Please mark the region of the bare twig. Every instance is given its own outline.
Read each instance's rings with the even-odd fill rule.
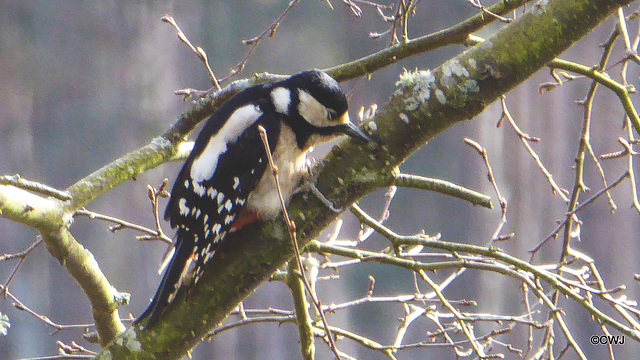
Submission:
[[[40,194],[58,199],[58,200],[67,201],[73,200],[72,199],[71,195],[67,192],[56,189],[47,185],[36,182],[23,179],[19,174],[17,174],[12,176],[8,175],[0,176],[0,185],[10,185],[27,190]]]
[[[92,219],[97,219],[117,224],[110,227],[109,230],[114,233],[123,229],[130,229],[149,234],[137,236],[136,239],[140,241],[150,241],[159,240],[169,244],[173,244],[172,240],[167,236],[166,236],[161,227],[159,212],[159,197],[167,198],[169,195],[166,189],[169,180],[165,178],[161,184],[157,189],[147,184],[148,196],[151,204],[155,222],[155,230],[146,227],[131,223],[121,219],[101,214],[84,209],[79,210],[74,213],[74,216],[86,216]]]
[[[502,114],[501,119],[506,118],[513,129],[521,140],[527,151],[534,160],[539,169],[540,169],[552,188],[553,194],[561,197],[566,202],[570,201],[567,196],[568,192],[557,184],[553,178],[553,176],[546,168],[537,154],[528,142],[540,142],[539,138],[528,135],[521,130],[511,115],[506,104],[506,96],[501,97]]]
[[[1,292],[5,298],[7,295],[8,287],[14,277],[25,260],[28,255],[42,242],[42,237],[38,236],[38,240],[31,245],[25,250],[19,253],[13,254],[5,254],[0,257],[0,261],[4,261],[15,258],[20,258],[19,262],[16,265],[6,281],[3,287],[3,291]]]
[[[408,329],[408,328],[413,321],[422,316],[426,313],[427,309],[409,304],[403,304],[405,312],[405,316],[403,318],[402,323],[398,328],[393,346],[395,350],[400,347]],[[394,350],[394,353],[398,351]]]
[[[504,23],[511,23],[513,20],[496,14],[487,9],[486,7],[481,4],[479,0],[468,0],[469,3],[475,8],[480,10],[484,13],[491,16]]]
[[[398,174],[394,177],[393,184],[400,187],[419,189],[436,192],[445,195],[450,196],[467,201],[474,205],[479,205],[490,209],[493,207],[490,197],[481,193],[474,191],[444,180],[405,174]]]
[[[270,168],[272,169],[274,180],[282,208],[284,219],[288,229],[293,244],[294,252],[301,278],[304,284],[306,289],[310,296],[314,305],[317,309],[325,329],[327,340],[337,360],[342,359],[336,346],[327,321],[322,310],[322,304],[315,294],[305,274],[304,267],[302,263],[296,236],[295,225],[290,218],[286,209],[286,205],[282,195],[278,177],[278,170],[272,158],[266,131],[262,126],[258,126],[258,128],[267,156]]]
[[[210,338],[215,336],[225,331],[245,325],[259,323],[275,322],[276,323],[281,324],[289,322],[296,322],[296,316],[292,314],[291,315],[271,316],[262,316],[248,317],[232,323],[219,326],[214,329],[207,337]]]
[[[491,238],[491,241],[498,241],[507,240],[511,238],[514,234],[509,234],[505,236],[501,236],[500,233],[503,227],[506,223],[507,201],[501,194],[498,187],[493,174],[492,168],[490,164],[488,159],[488,155],[485,149],[479,144],[471,139],[465,138],[464,141],[465,143],[475,149],[482,157],[485,163],[488,172],[487,174],[488,178],[491,183],[498,198],[501,208],[501,219],[496,229]]]
[[[586,201],[578,206],[573,210],[571,212],[567,213],[564,220],[560,222],[558,226],[552,232],[533,248],[528,251],[532,254],[532,258],[539,249],[550,239],[556,237],[558,233],[572,217],[575,214],[579,211],[584,207],[592,202],[605,193],[619,184],[625,179],[629,176],[629,172],[625,171],[617,180],[610,184],[606,187],[600,190],[590,198]]]
[[[465,323],[468,319],[467,317],[459,313],[455,307],[444,297],[438,285],[434,283],[424,271],[420,270],[418,273],[422,279],[424,281],[431,287],[444,307],[448,309],[455,317],[477,356],[483,359],[488,357],[483,346],[477,341],[472,329]],[[455,349],[458,356],[462,355],[456,348]]]
[[[55,329],[52,333],[52,335],[62,330],[69,329],[86,328],[94,325],[92,324],[68,325],[61,325],[54,322],[50,320],[47,316],[39,314],[31,309],[25,305],[16,297],[10,292],[4,286],[0,285],[0,290],[8,297],[13,301],[13,306],[18,310],[23,311],[33,316],[47,325]]]
[[[159,198],[168,198],[170,195],[166,190],[168,183],[168,179],[165,178],[161,184],[157,189],[151,186],[152,185],[147,185],[148,193],[148,197],[151,203],[152,208],[152,212],[154,216],[155,223],[156,229],[154,234],[142,236],[138,236],[137,239],[142,241],[153,240],[162,240],[171,244],[171,240],[165,235],[162,229],[160,220],[159,211]]]
[[[281,15],[266,29],[262,33],[255,37],[250,39],[243,40],[242,43],[245,45],[249,45],[250,47],[242,60],[231,69],[230,75],[223,79],[223,81],[233,76],[242,72],[249,58],[262,40],[263,40],[265,36],[272,38],[274,37],[279,26],[282,21],[299,1],[300,0],[294,0],[289,3],[287,7]],[[332,5],[327,1],[330,7]]]
[[[92,219],[97,219],[102,220],[116,224],[116,225],[109,228],[110,231],[115,232],[127,228],[135,230],[146,233],[153,237],[153,240],[160,240],[168,244],[172,244],[172,240],[165,235],[161,236],[158,234],[157,230],[153,230],[142,226],[131,223],[121,219],[97,213],[84,209],[75,212],[74,216],[86,216]],[[146,240],[146,238],[142,238],[141,240]]]
[[[214,74],[209,64],[206,52],[200,47],[194,47],[180,28],[177,24],[173,17],[169,15],[164,15],[160,20],[169,24],[177,31],[179,39],[189,47],[192,51],[203,63],[206,67],[212,83],[214,87],[217,91],[221,90],[219,83]]]
[[[381,215],[378,221],[383,224],[389,217],[389,208],[398,188],[394,185],[389,187],[387,192],[385,194],[386,200],[382,210]],[[359,242],[365,241],[370,235],[374,233],[374,230],[364,224],[361,228],[357,236],[358,243]]]

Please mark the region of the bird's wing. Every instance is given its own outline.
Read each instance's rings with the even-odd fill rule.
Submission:
[[[175,181],[165,213],[165,218],[169,220],[173,228],[177,228],[174,254],[161,282],[159,288],[147,310],[140,317],[138,321],[148,316],[147,327],[155,322],[166,305],[172,300],[186,275],[190,276],[190,284],[195,284],[202,272],[203,267],[211,258],[231,228],[249,197],[266,170],[268,163],[266,152],[259,134],[258,125],[263,126],[267,132],[270,148],[275,149],[280,130],[280,122],[275,114],[263,112],[258,104],[250,104],[236,109],[229,117],[227,121],[217,112],[209,119],[197,139],[194,148]]]

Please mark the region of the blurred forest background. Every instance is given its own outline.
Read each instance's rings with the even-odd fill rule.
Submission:
[[[118,157],[141,146],[165,130],[190,105],[172,93],[186,87],[208,89],[210,85],[206,71],[197,58],[177,38],[174,29],[159,20],[164,13],[172,15],[194,44],[205,49],[214,72],[223,78],[249,49],[240,41],[260,34],[282,13],[289,1],[260,0],[256,1],[87,2],[65,1],[0,1],[0,174],[15,174],[62,189]],[[515,232],[515,238],[498,245],[509,253],[528,260],[528,251],[555,228],[567,206],[555,195],[509,125],[495,127],[502,110],[495,103],[478,118],[455,127],[430,142],[400,168],[403,172],[445,179],[492,196],[495,209],[489,210],[429,192],[400,189],[390,209],[389,227],[404,234],[441,232],[444,240],[486,245],[500,220],[500,210],[481,158],[462,141],[467,136],[487,148],[496,180],[509,205],[504,233]],[[263,71],[286,75],[310,68],[326,68],[365,56],[388,46],[389,37],[371,41],[368,34],[389,29],[372,8],[363,7],[364,15],[357,19],[342,2],[334,0],[335,11],[320,1],[301,1],[281,24],[275,37],[263,41],[249,60],[242,77]],[[575,101],[583,99],[591,82],[578,80],[541,95],[538,86],[551,79],[546,69],[506,96],[509,110],[524,131],[543,140],[534,147],[560,187],[571,189],[583,110]],[[639,216],[631,207],[630,187],[626,183],[612,191],[619,208],[613,215],[604,197],[582,212],[581,242],[572,245],[595,259],[608,286],[629,285],[626,294],[635,300],[640,293],[632,274],[640,272]],[[112,234],[105,223],[78,217],[71,230],[75,237],[92,252],[108,279],[120,291],[132,293],[131,304],[120,309],[122,315],[140,315],[161,279],[156,272],[167,245],[135,241],[136,232],[127,230]],[[28,257],[10,286],[11,292],[32,309],[60,324],[92,323],[89,304],[75,282],[41,245]],[[222,334],[198,346],[192,353],[194,359],[298,359],[297,328],[291,324],[248,325]],[[0,336],[0,360],[56,354],[55,340],[78,341],[81,330],[69,330],[55,334],[39,320],[12,307],[10,300],[0,300],[0,312],[9,316],[11,323],[8,336]],[[371,263],[340,271],[341,280],[323,283],[319,293],[325,305],[366,295],[369,274],[376,278],[375,295],[412,294],[414,287],[411,274]],[[153,228],[146,184],[158,185],[166,176],[171,183],[180,164],[173,164],[148,172],[90,204],[89,209]],[[477,312],[520,313],[522,296],[517,283],[494,275],[468,271],[445,291],[449,299],[478,300]],[[465,49],[459,45],[408,59],[374,74],[370,81],[344,82],[343,87],[350,94],[351,117],[355,118],[359,107],[387,101],[403,68],[434,68]],[[330,324],[342,325],[385,344],[393,342],[398,319],[405,312],[400,305],[368,304],[329,317]],[[421,1],[409,23],[409,37],[417,37],[451,26],[477,12],[467,1]],[[623,111],[617,99],[602,89],[596,99],[591,143],[597,155],[620,150],[616,138],[622,135]],[[598,63],[602,51],[597,45],[606,39],[616,23],[611,19],[562,56],[589,66]],[[586,338],[601,331],[581,309],[569,306],[568,324],[590,358],[604,358],[607,347],[587,345]],[[2,219],[0,223],[0,253],[19,253],[35,241],[36,231]],[[246,301],[246,308],[292,308],[289,292],[282,283],[266,283]],[[383,189],[360,202],[370,214],[379,214],[385,199]],[[554,241],[538,254],[534,263],[556,262],[561,241]],[[346,340],[338,347],[362,359],[383,358]],[[626,160],[604,161],[608,181],[616,179],[625,169]],[[355,218],[347,213],[340,238],[354,237],[359,227]],[[619,358],[632,358],[640,347],[630,339],[615,351]],[[587,161],[586,184],[596,191],[602,187],[592,162]],[[409,350],[399,353],[400,359],[425,358],[426,350]],[[0,281],[5,282],[16,262],[0,263]],[[332,356],[319,342],[320,358]],[[370,246],[379,248],[384,241],[374,237]],[[419,326],[409,339],[421,340]],[[614,61],[624,55],[622,46],[613,55]],[[631,70],[629,81],[637,81],[637,71]],[[451,350],[435,353],[452,358]],[[514,330],[514,340],[527,334]],[[496,24],[485,31],[494,31],[504,25]]]

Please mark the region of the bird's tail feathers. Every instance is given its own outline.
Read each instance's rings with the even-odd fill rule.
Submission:
[[[167,305],[171,303],[187,277],[193,255],[192,251],[193,247],[193,240],[181,238],[188,235],[178,230],[177,237],[178,235],[177,247],[167,255],[161,269],[165,268],[165,264],[172,253],[172,256],[167,269],[161,281],[158,289],[147,309],[133,322],[137,325],[145,320],[144,327],[148,328],[156,322]]]

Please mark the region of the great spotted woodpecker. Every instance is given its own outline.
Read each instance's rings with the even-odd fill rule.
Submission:
[[[156,293],[149,306],[136,322],[146,319],[145,327],[153,326],[164,309],[173,299],[181,284],[188,279],[190,286],[198,281],[207,262],[211,260],[220,244],[230,232],[253,220],[274,218],[281,212],[281,205],[271,172],[267,171],[268,161],[258,128],[262,126],[266,131],[274,163],[278,167],[281,191],[285,202],[289,201],[307,169],[307,155],[313,146],[344,134],[366,141],[371,140],[349,120],[347,99],[336,81],[323,72],[312,70],[294,75],[280,82],[253,86],[241,92],[222,105],[206,122],[196,140],[192,152],[176,178],[164,216],[177,231],[173,256]]]

